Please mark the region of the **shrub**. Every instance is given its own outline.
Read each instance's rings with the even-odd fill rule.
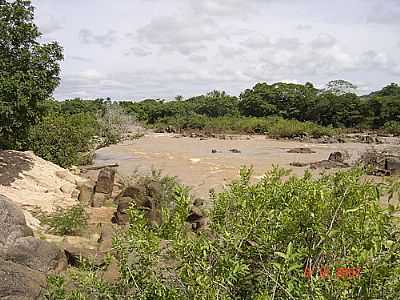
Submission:
[[[308,136],[317,138],[323,136],[333,136],[337,131],[329,127],[325,127],[309,122],[303,122],[295,120],[289,120],[281,118],[275,118],[271,117],[267,118],[247,117],[224,117],[212,118],[199,115],[193,115],[184,117],[165,118],[153,126],[158,129],[165,129],[169,127],[175,128],[177,130],[186,130],[190,129],[195,130],[201,130],[209,132],[237,133],[254,134],[262,134],[267,133],[276,138],[291,138],[295,137]]]
[[[61,235],[65,235],[76,234],[86,227],[88,217],[86,212],[84,208],[78,205],[67,209],[57,208],[56,212],[53,214],[44,218],[44,222],[49,225],[50,231],[56,234]]]
[[[400,289],[400,237],[393,209],[387,210],[379,206],[379,199],[382,187],[362,179],[363,173],[357,169],[313,179],[310,174],[300,177],[287,178],[288,172],[277,168],[255,184],[250,184],[251,170],[242,169],[241,178],[216,197],[211,214],[211,230],[197,235],[189,234],[184,231],[188,200],[184,193],[177,193],[176,203],[179,213],[176,218],[169,218],[165,226],[155,227],[149,226],[142,212],[134,208],[130,210],[131,225],[124,235],[119,235],[114,242],[114,247],[121,266],[121,280],[113,285],[104,283],[94,270],[83,270],[75,273],[76,291],[87,298],[122,299],[372,299],[396,299]],[[341,271],[356,269],[356,273],[346,278]]]
[[[387,133],[392,134],[398,136],[400,135],[400,122],[392,121],[384,124],[384,131]]]
[[[104,105],[102,112],[98,112],[96,118],[99,124],[99,130],[98,135],[105,139],[104,143],[105,145],[114,144],[118,142],[124,134],[127,134],[130,128],[134,123],[134,118],[126,113],[120,105],[116,103],[112,104],[108,103]]]
[[[82,154],[90,150],[92,145],[92,138],[96,133],[98,125],[93,115],[84,113],[67,116],[62,114],[51,114],[47,116],[37,125],[31,128],[26,148],[33,150],[38,156],[64,167],[79,164],[81,163]]]
[[[307,136],[318,138],[324,136],[331,136],[334,134],[334,130],[328,127],[324,127],[310,122],[302,122],[295,120],[287,120],[279,118],[275,121],[277,122],[272,123],[270,128],[268,130],[269,134],[274,137],[285,137],[289,138]]]

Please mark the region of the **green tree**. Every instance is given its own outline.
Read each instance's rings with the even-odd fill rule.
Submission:
[[[34,9],[30,1],[22,0],[10,1],[0,0],[0,148],[21,148],[28,135],[30,127],[39,121],[45,110],[45,103],[59,83],[59,61],[63,60],[62,48],[55,42],[44,44],[39,42],[41,34],[34,22]]]
[[[308,119],[308,110],[314,105],[314,101],[316,97],[317,91],[312,84],[308,83],[305,85],[281,83],[276,83],[272,85],[268,85],[267,83],[259,83],[252,90],[247,90],[241,94],[241,100],[239,106],[242,114],[249,116],[265,117],[271,115],[276,115],[284,117],[297,119],[302,121]]]
[[[344,80],[332,80],[334,81],[330,81],[326,86],[325,91],[328,92],[332,93],[336,95],[343,95],[349,93],[355,93],[357,89],[357,86],[348,81]]]

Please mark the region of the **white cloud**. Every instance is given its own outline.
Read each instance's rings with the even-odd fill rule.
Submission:
[[[400,8],[400,0],[339,0],[331,2],[314,0],[181,0],[121,0],[111,9],[108,0],[71,1],[34,0],[37,7],[37,20],[43,30],[64,47],[66,60],[62,65],[62,83],[56,94],[59,99],[83,94],[87,97],[111,97],[115,99],[154,97],[172,97],[179,93],[188,97],[217,88],[236,94],[260,81],[272,82],[282,80],[303,82],[310,81],[318,85],[337,78],[346,78],[354,82],[362,82],[370,88],[378,88],[386,83],[398,80],[400,65],[398,38],[400,31],[397,14]]]
[[[132,54],[136,56],[142,57],[151,55],[153,53],[149,50],[144,48],[137,47],[133,47],[127,51],[126,54],[126,55],[130,55]]]
[[[300,24],[296,26],[296,29],[300,31],[307,31],[312,30],[313,26],[312,28],[312,25],[306,24]]]
[[[313,40],[312,39],[311,45],[313,48],[318,49],[330,48],[334,46],[337,42],[336,38],[329,34],[320,34],[318,37]]]
[[[82,43],[87,44],[96,44],[101,46],[105,48],[111,47],[115,42],[117,40],[115,31],[110,29],[106,33],[102,34],[96,34],[91,31],[92,30],[86,29],[81,29],[79,33],[79,37]]]
[[[393,1],[389,0],[386,0],[384,4],[382,0],[382,2],[380,3],[375,5],[371,11],[369,17],[368,15],[367,21],[371,23],[390,25],[391,24],[400,24],[400,4],[397,0]]]
[[[51,34],[59,30],[63,29],[63,27],[60,21],[58,20],[53,16],[46,15],[41,18],[39,23],[38,24],[39,29],[42,34],[47,35]]]
[[[249,0],[245,1],[241,0],[189,0],[189,2],[192,7],[197,14],[203,14],[209,16],[242,16],[250,14],[256,12],[259,7],[263,4],[263,1],[255,0]]]

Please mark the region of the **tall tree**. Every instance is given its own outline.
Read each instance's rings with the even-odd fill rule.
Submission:
[[[344,80],[334,80],[329,82],[326,86],[325,91],[337,95],[342,95],[350,93],[355,93],[357,89],[357,86],[348,81]]]
[[[0,0],[0,148],[20,148],[28,133],[31,126],[37,123],[44,111],[42,104],[50,97],[60,81],[59,75],[60,69],[59,63],[63,58],[62,49],[56,42],[40,43],[41,34],[34,22],[34,8],[29,0],[18,0],[12,1]]]

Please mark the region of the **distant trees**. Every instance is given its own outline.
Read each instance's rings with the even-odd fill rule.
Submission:
[[[277,115],[291,119],[297,119],[301,121],[308,119],[308,111],[309,107],[314,105],[318,90],[309,84],[303,85],[297,84],[277,83],[269,86],[267,83],[259,83],[252,89],[248,89],[241,94],[240,99],[239,108],[241,113],[246,116],[255,116],[260,117],[264,116]]]
[[[34,17],[34,10],[30,1],[19,0],[13,1],[0,0],[0,148],[20,148],[23,142],[27,137],[30,127],[38,122],[45,110],[43,106],[59,83],[59,61],[63,60],[62,48],[55,42],[41,44],[38,40],[41,35],[33,21]]]
[[[139,120],[154,124],[166,118],[181,117],[188,119],[198,120],[197,116],[204,116],[213,118],[231,116],[260,117],[281,117],[287,119],[293,119],[301,121],[310,121],[325,126],[363,128],[383,128],[386,122],[400,122],[400,86],[393,83],[376,92],[360,97],[354,93],[356,86],[349,82],[342,80],[336,80],[328,83],[326,88],[319,90],[310,83],[303,84],[281,83],[270,84],[264,83],[257,83],[253,88],[244,90],[239,98],[231,96],[222,91],[213,91],[205,95],[198,96],[185,100],[167,101],[147,100],[140,102],[125,102],[121,104],[127,111],[136,115]],[[392,129],[393,124],[389,124]]]

